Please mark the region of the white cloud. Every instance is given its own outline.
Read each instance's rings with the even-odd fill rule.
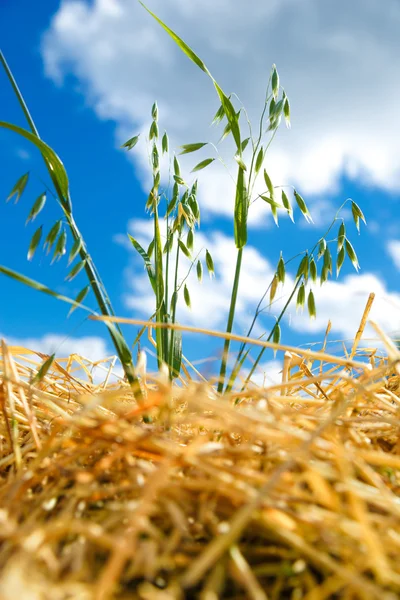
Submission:
[[[392,259],[394,264],[399,271],[400,269],[400,241],[398,240],[390,240],[387,244],[387,251]]]
[[[244,102],[252,119],[258,118],[271,63],[276,62],[284,85],[291,100],[293,128],[290,132],[281,129],[266,162],[274,183],[294,183],[306,193],[334,193],[338,188],[341,174],[389,190],[400,190],[400,139],[392,134],[400,125],[400,114],[397,108],[400,85],[397,75],[400,68],[400,7],[396,0],[387,0],[384,11],[380,0],[359,0],[328,3],[315,0],[268,2],[261,0],[232,4],[226,0],[152,0],[151,7],[195,49],[227,92],[235,91]],[[218,138],[208,126],[218,103],[211,82],[188,60],[139,4],[117,0],[64,0],[43,39],[43,54],[47,74],[60,84],[66,74],[73,73],[82,92],[100,118],[114,120],[118,126],[118,137],[132,135],[132,131],[147,131],[151,102],[158,100],[163,127],[167,128],[174,144]],[[229,178],[213,165],[202,177],[201,200],[208,211],[226,214],[232,211],[232,191]],[[141,178],[148,159],[142,149],[134,153]],[[253,224],[261,222],[256,208]],[[185,164],[194,166],[191,156]]]
[[[7,343],[14,345],[22,346],[42,353],[51,354],[55,352],[58,357],[66,357],[74,353],[76,353],[94,362],[108,356],[109,355],[105,340],[96,336],[89,336],[78,338],[69,337],[57,334],[50,333],[38,338],[28,338],[18,339],[11,337],[7,338]]]
[[[375,293],[375,297],[369,317],[380,325],[387,334],[400,330],[400,294],[388,291],[382,281],[376,276],[369,273],[360,275],[349,275],[341,281],[330,281],[321,286],[316,286],[314,290],[317,307],[317,316],[316,320],[310,320],[306,314],[293,317],[291,324],[294,329],[304,332],[324,332],[329,320],[331,320],[334,331],[338,332],[345,339],[354,339],[357,331],[370,293]],[[364,337],[376,337],[376,332],[367,324]]]
[[[51,354],[55,353],[58,358],[68,358],[71,354],[76,354],[92,363],[106,359],[113,356],[109,349],[105,340],[97,336],[69,337],[63,335],[50,333],[38,338],[31,337],[27,338],[16,338],[12,336],[3,336],[8,345],[18,346],[44,354]],[[103,381],[107,372],[103,367],[108,368],[109,363],[105,362],[103,366],[95,367],[91,372],[95,382],[99,383]],[[113,369],[113,381],[123,375],[121,365],[118,363]],[[78,377],[87,378],[82,369],[74,370],[74,374]],[[89,368],[90,364],[86,363]]]
[[[283,363],[278,360],[271,360],[260,364],[255,371],[251,379],[252,383],[258,386],[265,386],[267,387],[271,385],[278,384],[282,382],[282,377]],[[243,379],[248,374],[243,371]]]

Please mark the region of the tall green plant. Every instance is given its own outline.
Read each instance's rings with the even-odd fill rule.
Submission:
[[[200,210],[197,198],[197,179],[190,188],[182,178],[179,161],[176,155],[170,156],[168,136],[165,131],[160,141],[158,122],[158,109],[155,103],[152,108],[152,121],[149,132],[150,154],[150,161],[153,179],[152,186],[145,208],[153,218],[153,237],[146,251],[133,236],[128,234],[131,243],[143,260],[155,298],[155,307],[154,318],[157,323],[177,324],[179,295],[182,294],[188,308],[191,304],[190,294],[186,281],[194,265],[200,282],[203,274],[203,266],[201,258],[192,255],[195,237],[195,231],[200,222]],[[171,379],[178,377],[180,372],[182,356],[182,336],[179,330],[156,327],[156,344],[158,365],[164,364],[168,366]],[[163,188],[160,170],[160,152],[169,156],[173,183]],[[179,279],[179,270],[183,256],[190,261],[184,279]],[[205,249],[205,262],[209,275],[213,274],[213,261],[210,252]],[[195,151],[205,144],[181,146],[181,155]],[[139,141],[138,134],[122,145],[130,151]],[[192,171],[198,171],[203,165],[197,165]]]
[[[248,240],[248,212],[253,199],[255,185],[262,171],[265,190],[253,200],[262,200],[269,205],[274,220],[278,225],[278,210],[284,210],[293,221],[292,203],[284,189],[281,189],[279,202],[277,196],[278,187],[274,186],[267,171],[263,166],[267,152],[283,117],[288,127],[290,126],[290,103],[285,91],[281,86],[277,67],[273,65],[267,88],[257,134],[253,135],[250,121],[246,121],[249,130],[247,138],[243,135],[240,120],[241,114],[246,112],[243,107],[235,108],[230,96],[227,96],[198,55],[173,31],[141,2],[140,3],[168,34],[184,54],[211,79],[221,104],[212,122],[218,122],[225,118],[227,122],[222,137],[231,136],[236,148],[234,157],[237,163],[237,175],[233,221],[235,243],[237,251],[235,272],[232,288],[226,331],[230,334],[233,328],[242,266],[243,252]],[[268,338],[276,342],[280,342],[280,321],[297,292],[297,306],[304,307],[306,300],[306,286],[310,278],[315,283],[317,279],[317,271],[313,249],[311,253],[306,253],[299,265],[293,290]],[[343,220],[338,233],[337,275],[341,269],[346,253],[357,270],[358,263],[354,248],[345,233],[345,225]],[[319,281],[323,284],[332,273],[332,256],[324,236],[319,243],[318,258],[324,257]],[[228,336],[223,349],[218,386],[218,391],[223,392],[225,384],[230,346],[230,340]],[[285,264],[281,256],[270,287],[270,301],[272,301],[279,284],[285,281]],[[238,372],[248,354],[242,346],[228,383],[227,389],[231,388]],[[311,216],[303,198],[297,190],[293,188],[293,199],[307,221],[312,222]],[[308,292],[307,304],[311,318],[315,316],[316,310],[313,289]],[[361,210],[356,203],[352,202],[352,211],[357,227],[360,219],[365,220]],[[216,159],[209,158],[199,163],[199,168],[205,168]],[[194,152],[206,144],[195,143],[189,145]],[[245,156],[246,147],[250,149],[250,159],[246,161]],[[252,374],[262,356],[261,352],[250,374]],[[249,329],[251,334],[255,320]],[[255,319],[259,316],[256,310]]]
[[[105,316],[113,316],[114,312],[106,290],[94,263],[87,250],[86,244],[73,216],[73,208],[69,188],[69,180],[63,164],[57,155],[41,138],[20,90],[2,52],[0,52],[0,62],[4,69],[27,121],[30,131],[4,121],[0,121],[0,127],[13,131],[27,140],[40,151],[54,188],[54,197],[61,209],[63,217],[54,223],[43,242],[48,252],[54,248],[53,261],[66,254],[67,244],[67,227],[71,235],[73,242],[69,255],[68,264],[73,263],[76,258],[80,259],[72,268],[66,278],[71,281],[82,269],[86,272],[89,283],[78,295],[75,302],[82,303],[90,289],[93,291],[101,314]],[[128,381],[131,385],[137,398],[141,400],[142,394],[139,382],[136,376],[131,352],[119,327],[111,323],[107,323],[108,330]],[[17,182],[9,195],[8,200],[13,197],[18,201],[25,190],[30,174],[25,174]],[[46,192],[43,192],[34,203],[28,216],[28,222],[36,219],[43,209],[46,201]],[[40,226],[32,236],[28,252],[28,259],[32,259],[42,239],[43,226]],[[21,280],[18,275],[9,270],[7,274]]]

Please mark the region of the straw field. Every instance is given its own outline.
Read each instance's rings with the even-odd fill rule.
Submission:
[[[24,348],[2,345],[1,378],[0,599],[114,599],[247,598],[261,600],[281,598],[319,600],[327,598],[392,599],[400,597],[400,445],[398,439],[400,401],[397,350],[376,325],[386,350],[382,356],[377,350],[357,348],[365,322],[365,317],[350,353],[341,357],[308,350],[286,351],[282,367],[282,384],[263,388],[253,385],[218,398],[214,384],[201,378],[187,365],[179,381],[171,383],[166,373],[142,374],[140,382],[144,400],[138,404],[127,382],[109,383],[110,369],[75,355],[54,361],[47,374],[35,381],[34,377],[46,357]],[[93,366],[104,368],[104,383],[90,382]]]

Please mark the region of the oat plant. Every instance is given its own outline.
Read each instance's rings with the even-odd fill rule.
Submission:
[[[197,180],[189,187],[182,178],[178,157],[170,154],[168,136],[165,131],[160,140],[158,118],[158,110],[156,102],[151,111],[152,120],[148,137],[150,148],[149,155],[153,181],[145,208],[153,220],[153,237],[146,251],[133,236],[128,234],[131,243],[143,260],[155,298],[155,311],[153,317],[156,323],[168,323],[172,325],[177,323],[177,311],[179,296],[182,295],[187,306],[191,306],[190,292],[186,282],[191,270],[195,267],[198,279],[202,281],[203,271],[203,264],[199,254],[193,257],[195,231],[200,222],[200,210],[197,198]],[[168,368],[171,380],[179,376],[182,358],[182,337],[181,332],[172,328],[156,327],[156,347],[158,366],[165,364]],[[168,156],[170,164],[170,176],[165,187],[161,178],[160,163],[160,154]],[[213,275],[214,269],[212,256],[208,250],[204,248],[204,261],[209,274]],[[139,134],[128,140],[122,147],[131,150],[139,141]],[[179,275],[180,266],[183,258],[189,261],[185,276],[182,279]],[[182,146],[181,155],[191,151],[191,146]]]
[[[193,256],[195,230],[200,224],[200,208],[197,199],[198,182],[188,185],[182,177],[178,157],[170,152],[167,134],[159,135],[158,108],[154,103],[151,113],[152,119],[148,137],[150,148],[149,156],[152,173],[152,187],[145,207],[153,220],[153,238],[146,250],[132,235],[130,241],[143,260],[155,298],[154,324],[171,324],[170,328],[156,327],[156,347],[158,366],[167,365],[171,379],[179,376],[182,358],[182,335],[172,326],[178,322],[178,300],[181,294],[188,307],[192,302],[186,280],[194,267],[201,281],[204,262],[210,275],[214,274],[213,258],[207,248],[201,251],[202,255]],[[306,202],[296,189],[274,185],[265,167],[265,158],[283,117],[290,127],[290,105],[286,92],[281,85],[277,68],[273,64],[257,129],[253,131],[245,109],[234,95],[226,95],[203,62],[184,41],[143,5],[152,16],[167,32],[179,47],[212,81],[220,102],[213,124],[225,121],[221,141],[229,136],[234,142],[237,171],[233,223],[236,252],[236,264],[226,328],[228,335],[233,331],[244,249],[248,241],[248,212],[254,201],[265,202],[269,207],[277,225],[280,210],[293,219],[293,204],[297,205],[306,221],[312,221]],[[34,203],[28,215],[28,221],[33,221],[42,213],[48,193],[59,205],[63,216],[52,225],[44,240],[45,250],[53,252],[53,262],[66,254],[69,233],[73,239],[68,262],[72,267],[66,279],[71,280],[84,270],[89,282],[74,300],[63,297],[42,285],[4,267],[0,267],[1,272],[34,288],[81,307],[89,290],[93,291],[101,314],[105,316],[115,315],[112,306],[99,274],[74,219],[67,174],[61,161],[52,149],[42,141],[24,100],[4,57],[0,54],[1,62],[28,123],[29,130],[1,121],[0,126],[15,132],[31,142],[41,152],[53,186],[44,190]],[[339,210],[327,232],[310,252],[304,252],[299,264],[293,287],[267,339],[280,342],[280,323],[288,307],[296,296],[296,305],[302,309],[306,303],[311,319],[316,315],[314,293],[309,284],[324,283],[333,272],[332,243],[337,245],[336,269],[338,275],[346,255],[358,270],[358,262],[354,249],[346,234],[346,227]],[[127,378],[139,399],[142,395],[129,348],[118,325],[106,323]],[[228,336],[223,347],[218,386],[218,392],[230,391],[249,354],[246,344],[240,347],[226,386],[230,341]],[[249,330],[251,334],[258,318],[265,309],[263,303],[269,294],[269,305],[273,304],[279,285],[284,285],[287,263],[281,253],[273,278],[257,307]],[[25,190],[30,176],[27,172],[18,180],[10,194],[17,202]],[[209,145],[214,154],[195,165],[193,172],[201,171],[220,159],[217,146]],[[32,259],[43,238],[43,224],[33,234],[28,252],[28,259]],[[167,185],[161,177],[160,160],[161,155],[168,155],[170,167]],[[182,145],[180,154],[193,153],[208,145],[204,141]],[[351,201],[353,217],[358,229],[360,220],[366,220],[357,204]],[[122,146],[129,151],[137,145],[140,135],[135,135]],[[263,348],[255,360],[246,381],[250,379],[263,355]],[[255,185],[260,177],[264,188],[261,193],[255,193]],[[337,222],[339,227],[336,237],[327,239]],[[180,277],[182,260],[188,261],[184,277]],[[322,265],[318,276],[317,261]]]
[[[7,76],[27,122],[29,130],[7,122],[0,121],[0,127],[12,131],[27,140],[40,151],[54,189],[46,188],[33,204],[28,216],[28,221],[34,221],[41,213],[46,203],[47,193],[58,203],[62,216],[52,226],[44,239],[44,246],[48,252],[53,251],[53,262],[67,253],[68,231],[72,239],[72,245],[69,253],[68,264],[73,265],[66,278],[69,282],[76,277],[81,270],[87,274],[88,285],[82,289],[72,303],[74,307],[81,305],[91,289],[97,302],[100,313],[105,316],[113,316],[114,312],[110,300],[93,260],[88,252],[84,239],[74,219],[72,201],[70,196],[68,176],[64,166],[57,154],[41,139],[37,128],[11,71],[2,52],[0,50],[0,62]],[[106,323],[114,347],[123,367],[126,378],[131,385],[137,398],[141,400],[142,394],[135,371],[131,351],[118,325]],[[66,299],[46,287],[9,269],[1,267],[1,272],[38,290],[64,300]],[[30,173],[25,173],[15,184],[7,200],[13,199],[18,201],[26,189]],[[28,260],[32,259],[38,247],[43,241],[43,225],[40,225],[33,234],[28,251]]]
[[[264,167],[266,155],[283,117],[288,127],[290,126],[290,104],[286,92],[281,85],[277,67],[273,65],[266,92],[265,99],[257,130],[254,134],[244,106],[234,106],[235,95],[227,95],[214,78],[203,61],[183,40],[141,2],[140,3],[168,34],[187,57],[211,79],[221,104],[212,122],[217,123],[225,119],[226,123],[222,138],[230,136],[234,143],[235,151],[234,157],[237,164],[236,188],[233,220],[236,251],[236,265],[230,301],[226,331],[229,335],[233,329],[242,265],[243,253],[248,241],[248,213],[253,201],[263,201],[269,205],[274,220],[278,225],[278,211],[283,210],[293,220],[293,202],[297,205],[306,220],[312,222],[309,210],[301,194],[295,189],[291,189],[292,200],[282,187],[274,186],[268,173]],[[310,280],[315,284],[317,280],[317,269],[315,257],[316,247],[310,253],[305,253],[299,265],[294,288],[267,339],[280,342],[280,322],[288,307],[296,294],[297,306],[302,308],[306,302],[306,286]],[[239,352],[226,388],[225,385],[230,347],[230,340],[228,336],[225,341],[219,375],[218,390],[221,394],[224,389],[230,389],[248,353],[243,346]],[[347,254],[356,269],[358,269],[358,260],[353,247],[346,235],[345,224],[342,219],[337,238],[337,276]],[[317,258],[324,258],[319,278],[322,285],[332,273],[332,257],[329,245],[324,236],[318,243]],[[279,284],[283,284],[285,279],[285,264],[281,254],[276,271],[270,286],[270,302],[274,298]],[[316,317],[316,308],[313,290],[309,288],[307,302],[310,317]],[[356,203],[352,202],[353,217],[358,227],[360,219],[365,220],[362,212]],[[261,175],[265,188],[260,194],[254,195],[255,184]],[[215,157],[210,157],[199,163],[198,169],[206,168],[214,162]],[[204,143],[187,144],[188,151],[195,151],[205,146]],[[262,356],[262,351],[257,358],[249,376],[253,373]],[[249,331],[251,332],[259,313],[259,305]],[[245,134],[241,121],[242,114],[245,116]],[[328,232],[339,219],[337,214]]]

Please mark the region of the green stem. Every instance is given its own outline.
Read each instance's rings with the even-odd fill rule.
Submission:
[[[81,244],[80,255],[81,259],[85,262],[85,270],[89,281],[97,301],[101,314],[105,316],[114,316],[114,312],[107,295],[103,293],[104,286],[96,271],[93,261],[88,253],[82,236],[74,220],[72,213],[72,205],[69,198],[66,200],[60,192],[58,184],[46,160],[45,163],[54,186],[58,195],[59,201],[68,223],[74,240],[80,240]],[[107,324],[111,338],[118,356],[123,367],[127,380],[132,387],[136,398],[140,401],[143,397],[138,378],[136,376],[133,364],[132,355],[126,342],[118,325]],[[32,133],[39,139],[41,139],[39,133],[19,88],[2,52],[0,50],[0,61],[6,73]]]
[[[230,334],[232,331],[235,313],[240,277],[241,267],[243,252],[243,248],[238,249],[235,273],[232,292],[226,332]],[[227,367],[227,363],[229,355],[230,339],[225,339],[223,354],[222,358],[220,372],[218,387],[218,392],[222,394],[224,386]]]
[[[162,252],[157,200],[157,191],[153,189],[154,201],[154,242],[155,264],[156,290],[156,322],[163,323],[165,314],[164,300]],[[160,368],[163,361],[165,361],[164,350],[164,346],[165,330],[157,326],[156,331],[157,355],[158,368]]]
[[[172,298],[175,299],[171,303],[171,320],[172,324],[175,324],[176,318],[177,294],[178,294],[178,275],[179,259],[180,249],[178,241],[177,243],[177,248],[175,265],[174,284],[174,290]],[[174,344],[175,330],[171,327],[170,336],[169,360],[170,370],[170,376],[172,380],[174,374],[172,371],[173,360]]]
[[[273,335],[274,330],[275,326],[279,324],[292,300],[299,285],[303,278],[303,276],[298,279],[295,285],[276,322],[267,339],[268,343],[270,341]],[[242,388],[242,391],[246,387],[259,363],[267,347],[263,347],[259,353],[248,375]]]

